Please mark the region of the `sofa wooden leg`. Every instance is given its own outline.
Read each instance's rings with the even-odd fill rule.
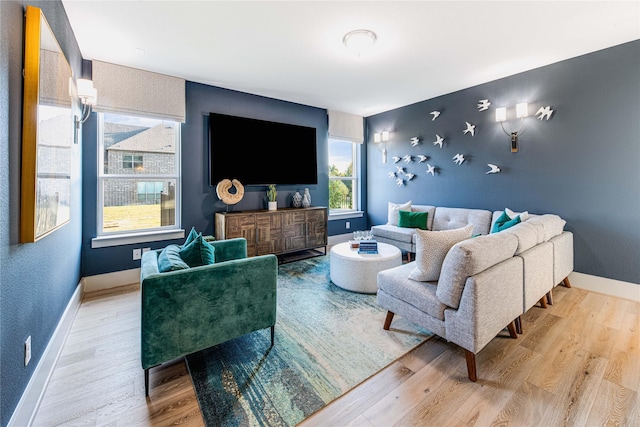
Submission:
[[[539,301],[539,302],[541,306],[541,307],[546,309],[547,307],[546,299],[546,295],[542,297]]]
[[[514,321],[517,333],[520,334],[522,334],[523,333],[522,328],[522,320],[521,316],[518,316]]]
[[[553,299],[552,290],[550,290],[546,295],[546,299],[548,304],[551,305],[553,305]]]
[[[271,347],[275,346],[274,345],[275,326],[276,325],[272,325],[270,329]]]
[[[393,317],[394,317],[394,313],[390,311],[388,311],[386,317],[383,328],[385,330],[389,330]]]
[[[508,330],[511,337],[512,338],[516,339],[518,338],[516,330],[515,321],[512,321],[507,327]]]
[[[411,262],[411,252],[407,251],[407,262]]]
[[[148,369],[144,369],[145,385],[145,397],[148,397],[149,395],[149,369],[147,368]]]
[[[475,354],[465,349],[465,354],[469,379],[473,382],[476,382],[477,380],[476,363]]]
[[[571,285],[569,281],[568,276],[564,278],[562,282],[563,283],[565,287],[570,288],[571,288]]]

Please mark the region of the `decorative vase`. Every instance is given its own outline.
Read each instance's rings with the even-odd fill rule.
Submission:
[[[302,207],[306,208],[310,206],[311,204],[311,197],[308,188],[305,188],[303,197],[302,198]]]
[[[277,201],[269,201],[268,204],[268,210],[272,211],[273,210],[277,210]]]
[[[292,206],[295,208],[300,208],[302,205],[302,195],[297,191],[296,191],[292,199]]]

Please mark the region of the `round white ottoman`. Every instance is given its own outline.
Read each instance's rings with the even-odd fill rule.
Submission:
[[[392,245],[384,243],[378,242],[378,254],[358,254],[358,248],[351,248],[350,244],[348,242],[335,245],[330,249],[330,277],[332,282],[336,285],[347,290],[362,293],[377,293],[377,272],[402,265],[402,257],[400,249]]]

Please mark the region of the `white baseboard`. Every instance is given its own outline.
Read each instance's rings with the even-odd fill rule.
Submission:
[[[38,408],[47,385],[52,374],[80,305],[83,293],[81,281],[77,286],[73,294],[68,303],[66,308],[33,373],[17,405],[7,426],[14,427],[32,426],[33,418]]]
[[[82,280],[84,287],[84,293],[94,292],[138,283],[140,279],[140,268],[136,268],[134,269],[124,270],[115,272],[84,277]]]
[[[577,272],[574,272],[569,275],[570,286],[582,289],[626,299],[631,300],[636,302],[640,302],[640,284],[637,284],[600,277]]]

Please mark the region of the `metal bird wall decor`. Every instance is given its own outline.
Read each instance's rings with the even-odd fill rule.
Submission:
[[[477,107],[479,111],[483,111],[488,110],[488,109],[491,104],[488,99],[482,99],[484,100],[479,100]]]
[[[464,122],[466,123],[466,128],[463,132],[463,134],[465,134],[470,133],[472,137],[475,136],[475,129],[476,125],[474,125],[468,122]]]
[[[492,164],[488,164],[486,165],[490,167],[490,170],[485,173],[488,174],[493,174],[501,172],[501,169],[496,165]]]
[[[440,148],[444,148],[443,147],[444,138],[443,138],[437,134],[436,135],[436,141],[433,142],[433,145],[439,145]]]

